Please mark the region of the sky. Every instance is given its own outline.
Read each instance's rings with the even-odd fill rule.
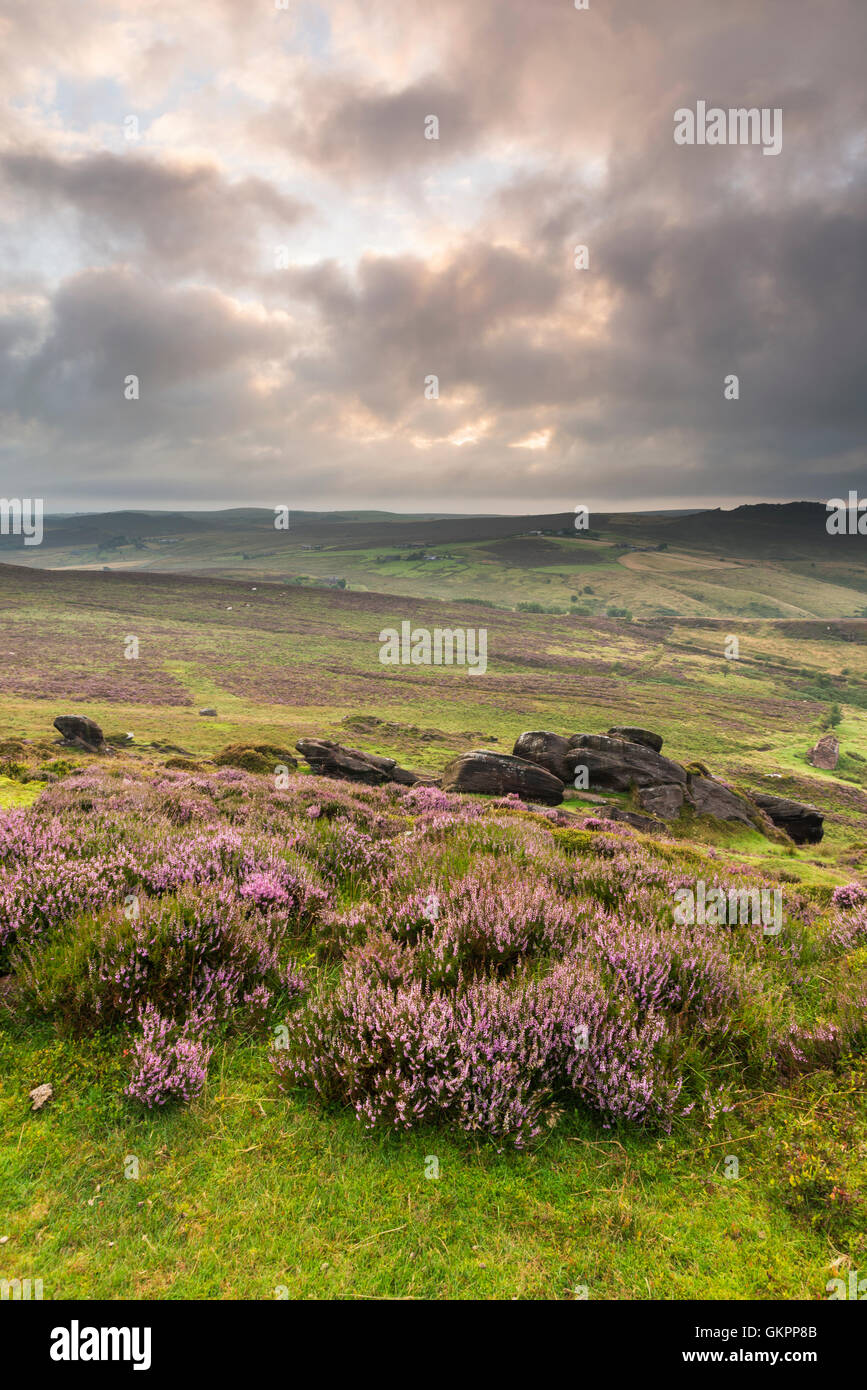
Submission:
[[[867,346],[866,3],[852,0],[588,0],[372,0],[217,0],[183,7],[173,0],[0,0],[0,496],[44,498],[45,511],[238,506],[506,513],[732,505],[864,493]],[[782,146],[770,157],[758,143],[677,144],[675,112],[707,108],[779,110]]]

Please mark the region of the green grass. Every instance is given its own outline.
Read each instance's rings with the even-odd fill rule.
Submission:
[[[523,1156],[433,1132],[394,1138],[368,1135],[347,1113],[317,1110],[307,1099],[277,1095],[263,1045],[236,1046],[215,1058],[206,1092],[190,1109],[139,1119],[116,1098],[125,1066],[111,1037],[73,1045],[33,1028],[24,1036],[0,1031],[0,1120],[6,1140],[0,1152],[1,1231],[10,1239],[0,1250],[0,1276],[43,1278],[46,1298],[276,1298],[284,1288],[290,1298],[574,1298],[580,1285],[595,1299],[823,1298],[832,1260],[864,1261],[864,1234],[845,1225],[823,1230],[827,1201],[797,1206],[783,1151],[787,1141],[801,1145],[819,1106],[835,1182],[852,1187],[865,1179],[865,1115],[853,1107],[852,1084],[824,1073],[802,1081],[787,1094],[754,1101],[712,1128],[684,1125],[670,1139],[607,1131],[580,1115],[569,1117],[537,1151]],[[29,1113],[26,1091],[46,1079],[55,1086],[55,1098],[41,1113]],[[726,1158],[739,1157],[739,1178],[726,1178]],[[138,1179],[126,1178],[131,1156],[138,1160]],[[433,1157],[439,1164],[439,1178],[427,1178]]]
[[[37,798],[44,784],[34,782],[24,784],[12,778],[0,776],[0,809],[4,809],[29,805]]]

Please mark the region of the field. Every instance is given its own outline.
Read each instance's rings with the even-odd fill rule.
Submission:
[[[264,576],[278,582],[456,600],[472,596],[504,609],[532,603],[551,610],[606,617],[609,609],[643,618],[739,616],[745,618],[845,618],[867,612],[867,569],[859,537],[827,535],[825,508],[819,504],[795,503],[778,506],[750,506],[727,512],[591,515],[588,531],[576,531],[574,513],[517,517],[425,517],[414,519],[378,514],[289,512],[289,530],[275,530],[273,514],[255,510],[206,513],[129,513],[46,519],[43,545],[27,548],[20,537],[0,537],[0,560],[32,566],[137,572],[199,573],[231,578]]]
[[[624,831],[624,850],[663,872],[745,875],[790,893],[803,949],[801,983],[783,972],[743,999],[743,1042],[674,1047],[670,1060],[695,1106],[660,1127],[561,1102],[522,1149],[505,1137],[428,1124],[400,1133],[363,1127],[346,1096],[322,1105],[303,1084],[281,1091],[267,1044],[275,1026],[216,1029],[205,1083],[189,1104],[146,1109],[124,1095],[133,1061],[130,1022],[79,1028],[63,991],[22,1002],[8,975],[0,981],[0,1236],[0,1275],[43,1278],[46,1297],[401,1298],[823,1298],[829,1278],[863,1261],[867,1175],[863,1036],[850,1004],[863,986],[865,958],[856,923],[845,951],[826,948],[834,886],[864,880],[867,855],[867,622],[856,616],[864,571],[853,561],[768,559],[757,576],[746,557],[670,564],[667,550],[610,553],[610,539],[487,536],[448,543],[473,555],[466,570],[432,580],[434,561],[387,561],[379,569],[400,592],[373,591],[372,545],[321,560],[350,580],[348,591],[278,581],[267,563],[244,577],[144,570],[45,568],[0,565],[0,806],[86,828],[154,824],[154,834],[185,835],[159,800],[146,815],[132,809],[139,786],[200,800],[221,783],[215,756],[228,745],[266,743],[290,751],[300,736],[323,735],[434,773],[467,748],[510,749],[522,729],[603,730],[616,723],[640,724],[664,735],[664,752],[684,762],[697,758],[734,783],[807,800],[826,812],[823,843],[799,848],[749,831],[695,821],[661,844]],[[604,834],[559,829],[536,814],[478,804],[500,838],[507,880],[535,875],[528,853],[559,875],[576,862],[605,865]],[[487,628],[487,674],[381,665],[379,632],[407,620],[415,625]],[[571,605],[547,545],[604,555],[568,568],[590,579],[592,612],[513,611],[545,590]],[[51,720],[64,712],[94,717],[117,746],[110,759],[58,748]],[[317,988],[329,989],[350,956],[324,954],[320,927],[294,933],[291,954]],[[460,816],[436,854],[446,880],[486,865],[490,850],[464,845]],[[396,824],[382,831],[401,892],[412,888],[418,850]],[[836,772],[815,770],[804,756],[837,707],[842,756]],[[811,1040],[804,1065],[780,1065],[774,1010]],[[341,914],[363,903],[370,886],[353,874],[329,882]],[[79,978],[75,942],[59,923],[55,981]],[[286,796],[323,799],[332,793],[301,770]],[[44,1111],[31,1113],[27,1092],[47,1080],[56,1094]],[[273,780],[239,772],[256,809]],[[340,803],[334,813],[368,830],[367,811]],[[594,803],[572,793],[565,809],[593,817]],[[598,611],[620,601],[634,616],[629,622]],[[288,845],[299,831],[289,812],[279,832]],[[824,1052],[820,1040],[830,1026],[840,1046]],[[397,802],[382,810],[386,820],[406,815]],[[730,637],[738,637],[738,660],[725,658]],[[311,574],[323,552],[304,556]],[[309,859],[320,874],[322,844]],[[224,816],[243,823],[231,800]]]

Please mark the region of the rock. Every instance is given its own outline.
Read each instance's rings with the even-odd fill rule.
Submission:
[[[839,756],[839,741],[834,734],[829,733],[820,738],[807,754],[808,761],[817,768],[832,770],[836,768]]]
[[[307,761],[313,771],[319,775],[377,785],[392,782],[407,786],[412,786],[420,781],[430,785],[435,781],[399,766],[394,759],[346,748],[330,740],[302,739],[294,745]]]
[[[701,776],[690,775],[687,793],[687,798],[698,814],[711,816],[723,821],[737,821],[750,826],[754,824],[747,801],[722,782]]]
[[[624,739],[647,746],[656,752],[660,752],[663,742],[663,737],[639,727],[627,726],[615,726],[608,730],[609,736]]]
[[[681,766],[642,744],[604,735],[578,734],[572,736],[569,741],[571,750],[564,758],[570,781],[574,780],[575,767],[587,766],[589,775],[589,786],[595,790],[628,791],[632,786],[643,787],[676,783],[686,785],[687,774]]]
[[[548,770],[564,782],[572,780],[569,769],[563,761],[570,748],[569,739],[551,732],[523,732],[514,744],[512,755],[523,760],[534,762]]]
[[[563,800],[564,782],[547,769],[533,762],[511,755],[483,750],[477,750],[460,755],[446,767],[441,780],[442,789],[447,791],[477,793],[500,796],[515,793],[523,800],[557,806]]]
[[[381,785],[388,780],[386,772],[363,755],[353,753],[330,740],[302,739],[294,745],[307,761],[313,771],[319,775],[362,782],[371,785]]]
[[[433,784],[432,780],[422,777],[414,771],[403,768],[396,764],[388,775],[387,780],[391,782],[406,786],[413,786],[422,781],[429,785]]]
[[[105,744],[103,732],[99,725],[85,716],[73,715],[60,715],[52,722],[65,742],[73,746],[81,747],[87,751],[103,751]]]
[[[619,807],[612,807],[607,814],[607,819],[628,824],[645,833],[666,833],[666,828],[661,821],[629,811]]]
[[[390,772],[396,768],[397,764],[395,759],[379,755],[365,753],[359,750],[351,749],[346,750],[352,756],[364,759],[385,772]]]
[[[199,717],[217,717],[217,709],[210,707],[199,709]]]
[[[817,808],[788,799],[760,792],[749,792],[752,799],[767,814],[774,825],[786,832],[795,843],[815,844],[822,840],[824,815]]]
[[[29,1093],[29,1097],[32,1102],[32,1111],[39,1111],[53,1096],[53,1087],[47,1082],[36,1087]]]
[[[684,788],[678,784],[664,784],[658,786],[645,788],[638,793],[638,801],[641,808],[654,816],[660,817],[665,820],[676,818],[681,812],[684,801]]]

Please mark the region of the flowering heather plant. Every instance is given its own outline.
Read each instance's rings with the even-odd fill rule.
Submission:
[[[867,889],[861,883],[853,882],[848,884],[836,887],[833,891],[831,900],[833,906],[842,910],[847,910],[863,906],[867,901]]]
[[[499,810],[512,810],[527,811],[530,809],[527,804],[515,792],[506,794],[502,797],[494,799],[492,803],[493,807]]]
[[[859,907],[855,909],[850,907],[843,911],[831,912],[827,940],[830,949],[827,954],[846,953],[867,942],[867,907]]]
[[[676,1014],[707,1024],[723,1020],[733,1012],[741,997],[744,977],[717,929],[665,923],[664,918],[644,915],[629,917],[598,908],[585,922],[584,939],[588,953],[627,988],[641,1017],[653,1012]]]
[[[224,880],[205,888],[186,886],[174,897],[135,899],[136,915],[128,916],[128,909],[113,907],[90,921],[75,920],[42,950],[20,950],[14,958],[22,992],[33,1008],[57,1017],[72,1031],[80,1032],[132,1022],[147,1002],[156,1005],[161,1015],[179,1021],[192,1012],[211,1027],[230,1021],[246,996],[260,984],[273,994],[286,989],[290,997],[303,986],[287,950],[287,918],[260,912],[257,907],[241,900],[232,881]]]
[[[355,882],[361,882],[379,875],[389,864],[388,847],[378,844],[368,832],[359,830],[348,820],[340,819],[325,827],[317,849],[320,870],[328,881],[336,885],[350,886]]]
[[[840,1056],[843,1041],[840,1028],[832,1022],[810,1026],[793,1023],[775,1039],[775,1060],[783,1076],[790,1076],[820,1068],[831,1067]]]
[[[649,845],[618,823],[594,817],[562,826],[563,813],[452,795],[434,787],[358,787],[303,774],[278,791],[270,777],[232,769],[118,777],[101,768],[49,786],[29,810],[0,813],[0,951],[16,977],[16,1000],[75,1031],[121,1029],[135,1033],[129,1096],[153,1107],[199,1094],[215,1040],[240,1028],[262,1032],[289,1000],[288,1047],[274,1050],[273,1061],[281,1086],[311,1086],[322,1098],[352,1106],[364,1124],[404,1129],[432,1122],[524,1147],[567,1105],[587,1106],[606,1125],[625,1122],[665,1128],[695,1107],[707,1118],[722,1106],[735,1062],[774,1077],[826,1065],[867,1042],[863,948],[867,942],[867,890],[853,883],[836,890],[827,909],[806,891],[787,893],[783,931],[765,938],[760,924],[682,926],[674,920],[675,892],[701,878],[727,892],[756,886],[748,868],[677,842]],[[302,975],[295,954],[324,966]]]
[[[394,986],[372,976],[365,960],[349,963],[333,996],[319,995],[306,1010],[288,1017],[289,1046],[271,1054],[281,1086],[310,1085],[322,1099],[349,1102],[365,1125],[409,1129],[421,1123],[444,1123],[522,1146],[542,1132],[545,1109],[564,1093],[586,1100],[608,1117],[670,1124],[682,1083],[667,1078],[664,1061],[656,1054],[665,1024],[655,1016],[639,1023],[612,1001],[604,986],[581,961],[565,963],[541,980],[521,979],[513,989],[490,977],[462,983],[455,992],[428,991],[418,981]]]
[[[113,862],[103,854],[86,859],[67,858],[55,847],[40,847],[31,860],[20,859],[15,867],[0,878],[0,948],[17,940],[30,940],[47,933],[86,910],[97,910],[106,903],[123,897],[127,882],[126,865],[120,860]]]
[[[450,887],[445,894],[435,894],[436,914],[431,911],[431,892],[416,894],[401,903],[383,924],[394,936],[414,943],[414,970],[417,978],[433,985],[455,984],[459,976],[491,970],[503,973],[531,955],[543,952],[562,955],[576,939],[575,909],[552,894],[544,883],[498,881],[496,868],[482,875],[470,874]]]
[[[150,1109],[174,1102],[188,1103],[202,1092],[212,1049],[194,1035],[199,1021],[192,1017],[182,1025],[160,1015],[152,1004],[145,1004],[140,1017],[141,1035],[133,1041],[133,1074],[125,1092],[128,1096]]]

